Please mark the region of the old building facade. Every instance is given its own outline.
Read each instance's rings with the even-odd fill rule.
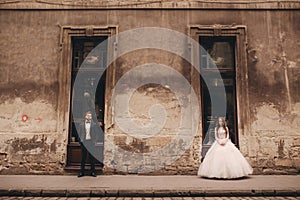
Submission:
[[[76,125],[85,109],[85,99],[94,88],[92,101],[97,118],[104,121],[104,143],[99,145],[99,155],[104,163],[103,173],[164,174],[196,174],[201,158],[209,147],[211,126],[218,115],[226,116],[232,139],[252,166],[255,174],[297,174],[300,168],[300,39],[300,1],[282,1],[230,1],[226,0],[216,1],[156,1],[114,0],[110,1],[90,0],[83,1],[61,0],[34,0],[26,1],[0,0],[1,47],[0,80],[0,174],[65,174],[79,169],[80,149],[76,132]],[[213,98],[222,99],[218,94],[226,94],[225,113],[213,113]],[[83,82],[76,86],[78,74],[82,75]],[[122,79],[131,73],[132,75],[122,85]],[[84,95],[79,100],[75,98],[77,94]]]

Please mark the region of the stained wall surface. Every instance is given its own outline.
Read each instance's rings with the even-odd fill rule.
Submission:
[[[116,26],[119,33],[136,28],[147,27],[158,27],[170,29],[188,35],[190,25],[241,25],[247,27],[247,45],[244,52],[247,56],[246,73],[247,79],[240,80],[238,76],[237,84],[247,81],[247,94],[248,104],[238,101],[239,113],[247,113],[250,117],[246,121],[239,117],[239,148],[255,170],[255,174],[292,174],[299,173],[300,165],[300,67],[299,63],[300,27],[300,15],[298,10],[290,9],[273,10],[269,9],[217,9],[198,9],[194,8],[170,9],[158,8],[146,9],[62,9],[16,9],[11,3],[0,12],[1,38],[0,61],[0,174],[65,174],[64,168],[66,164],[69,122],[69,103],[62,100],[70,97],[70,83],[67,82],[70,71],[61,69],[67,67],[62,64],[63,48],[61,26]],[[181,109],[176,95],[166,86],[149,84],[136,90],[129,101],[129,111],[136,124],[145,125],[150,119],[148,111],[153,104],[160,103],[166,111],[166,122],[158,135],[149,139],[138,139],[127,135],[112,121],[119,114],[114,112],[114,106],[122,106],[111,104],[111,96],[107,96],[107,103],[113,108],[106,112],[106,136],[116,145],[130,152],[152,152],[168,144],[177,133],[181,117]],[[116,81],[131,69],[142,64],[156,62],[172,67],[184,76],[188,82],[192,84],[191,69],[187,62],[179,56],[151,49],[132,52],[122,56],[117,60],[115,74]],[[200,161],[200,154],[202,139],[202,131],[198,130],[190,147],[179,159],[154,172],[158,174],[196,174]],[[106,143],[104,156],[107,162],[117,159],[132,166],[129,158],[115,153],[113,148]],[[163,154],[154,158],[142,157],[141,170],[150,163],[149,159],[163,160]],[[163,70],[153,72],[159,79],[168,78],[169,73]],[[175,156],[172,150],[183,147],[179,144],[173,146],[168,153],[170,157]],[[120,99],[126,94],[126,90],[115,97]],[[109,166],[103,171],[109,173],[113,170]],[[195,90],[201,86],[193,84]],[[106,89],[113,90],[113,84]],[[237,100],[246,98],[237,96]],[[140,79],[150,76],[146,74]],[[65,95],[62,91],[67,91]]]

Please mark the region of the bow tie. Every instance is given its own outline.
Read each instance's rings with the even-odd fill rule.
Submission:
[[[85,123],[92,123],[90,121],[86,121]]]

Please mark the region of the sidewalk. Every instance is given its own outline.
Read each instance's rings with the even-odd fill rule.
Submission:
[[[188,196],[300,196],[300,175],[254,175],[247,178],[236,180],[219,180],[205,179],[194,176],[149,176],[127,175],[100,176],[94,177],[86,176],[79,178],[76,176],[37,175],[36,175],[0,175],[0,196],[54,196],[59,197],[64,196],[96,196],[100,197],[104,196],[119,197],[165,197]]]

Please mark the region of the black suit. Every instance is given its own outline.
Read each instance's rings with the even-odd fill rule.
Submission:
[[[91,173],[95,173],[95,157],[97,152],[96,151],[95,145],[99,140],[100,135],[99,130],[99,126],[93,122],[91,122],[90,127],[90,139],[88,140],[86,140],[86,130],[85,125],[86,127],[85,120],[84,120],[80,127],[80,129],[78,133],[81,146],[81,156],[82,154],[80,173],[84,175],[84,171],[86,159],[86,155],[88,154],[90,159],[91,169]]]

